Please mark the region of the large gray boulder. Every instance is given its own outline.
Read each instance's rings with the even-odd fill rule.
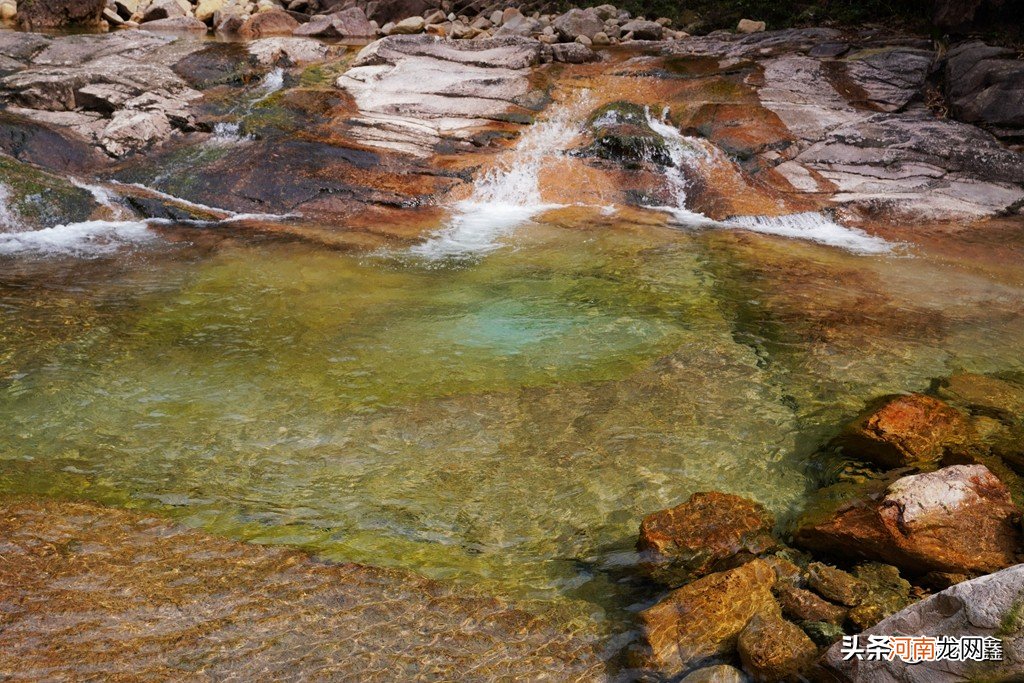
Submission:
[[[1019,60],[1012,50],[987,45],[979,41],[969,41],[955,46],[947,55],[945,71],[946,89],[952,116],[960,120],[985,126],[998,136],[1011,139],[1024,139],[1024,61]]]
[[[891,660],[843,659],[841,642],[831,647],[820,664],[834,679],[843,683],[931,683],[937,681],[995,680],[1015,681],[1024,679],[1024,564],[1019,564],[1002,571],[958,584],[909,607],[882,621],[862,634],[860,639],[865,642],[870,635],[911,636],[995,637],[1000,641],[1003,657],[1001,661],[928,661],[909,665],[898,658]]]
[[[558,17],[552,22],[552,26],[562,40],[570,42],[576,40],[580,35],[592,40],[595,34],[604,30],[604,23],[593,9],[572,9]]]

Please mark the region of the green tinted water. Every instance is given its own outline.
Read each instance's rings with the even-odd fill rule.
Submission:
[[[758,499],[784,517],[797,509],[818,475],[811,454],[839,423],[878,393],[925,388],[929,379],[959,368],[981,371],[1022,369],[1022,268],[972,269],[920,252],[916,257],[858,256],[810,244],[732,232],[687,233],[622,225],[615,229],[523,228],[511,246],[472,264],[448,268],[390,256],[338,254],[303,245],[229,246],[212,255],[159,252],[109,263],[67,260],[0,268],[0,490],[155,509],[215,533],[259,542],[301,545],[326,558],[407,567],[433,576],[458,578],[501,593],[542,600],[581,600],[611,614],[623,607],[615,582],[644,513],[680,502],[696,490],[728,490]]]

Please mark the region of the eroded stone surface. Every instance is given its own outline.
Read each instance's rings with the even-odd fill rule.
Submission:
[[[0,670],[11,680],[80,680],[97,676],[125,679],[275,679],[360,680],[439,679],[602,680],[604,667],[587,640],[497,600],[471,594],[403,572],[352,565],[324,565],[295,552],[221,540],[144,515],[83,504],[21,502],[0,507]]]
[[[366,144],[422,156],[428,155],[443,137],[466,138],[486,123],[512,113],[527,112],[518,102],[530,91],[529,68],[540,63],[541,44],[534,40],[512,37],[459,42],[439,40],[431,36],[392,36],[373,43],[360,52],[352,67],[336,83],[353,95],[361,113],[360,125],[352,131]]]

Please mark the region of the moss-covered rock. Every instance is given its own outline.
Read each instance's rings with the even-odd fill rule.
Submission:
[[[0,226],[4,229],[17,228],[39,228],[87,220],[98,206],[90,192],[74,185],[69,181],[4,155],[0,154],[0,187],[3,191],[3,202],[8,221],[15,221],[18,225]]]
[[[587,128],[592,132],[593,142],[577,152],[582,156],[595,157],[617,162],[628,168],[635,169],[651,162],[666,167],[674,164],[665,141],[649,124],[647,110],[639,104],[623,101],[617,101],[601,106],[592,113],[587,122]]]

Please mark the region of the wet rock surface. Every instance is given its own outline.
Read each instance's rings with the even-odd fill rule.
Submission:
[[[643,656],[643,664],[671,675],[682,673],[705,659],[730,653],[735,647],[740,634],[754,616],[760,614],[778,614],[779,608],[770,591],[777,575],[764,560],[754,560],[738,568],[706,576],[668,594],[660,603],[638,614],[643,641],[649,649]]]
[[[674,508],[649,515],[642,521],[637,549],[641,554],[641,565],[653,578],[669,586],[678,586],[715,571],[717,566],[766,553],[780,544],[771,535],[774,519],[761,505],[737,496],[713,492],[695,494],[686,502]]]
[[[96,676],[131,679],[295,677],[296,671],[315,672],[319,680],[395,680],[399,678],[429,678],[603,680],[604,665],[585,638],[492,598],[470,596],[461,590],[401,572],[354,565],[328,565],[312,562],[302,554],[217,539],[147,516],[82,504],[17,502],[0,507],[0,608],[0,667],[11,680],[79,680]]]

